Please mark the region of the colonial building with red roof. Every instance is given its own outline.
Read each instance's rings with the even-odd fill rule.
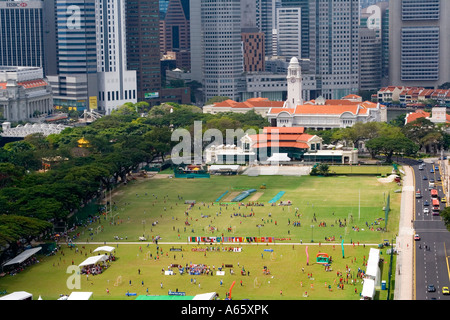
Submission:
[[[43,72],[41,68],[33,67],[0,67],[0,119],[12,122],[25,121],[36,116],[45,114],[46,115],[51,113],[53,109],[53,99],[51,86],[43,76]]]
[[[257,134],[246,133],[240,140],[240,146],[232,145],[227,145],[211,146],[205,151],[206,155],[206,163],[213,164],[233,164],[254,163],[254,161],[269,162],[273,159],[280,159],[279,155],[283,155],[282,159],[288,159],[281,162],[300,161],[316,162],[343,163],[358,163],[358,154],[357,150],[327,150],[323,144],[323,139],[318,136],[305,133],[305,128],[301,127],[266,127]]]
[[[234,112],[238,112],[245,113],[252,110],[264,117],[267,117],[271,126],[276,127],[300,127],[317,129],[321,130],[350,127],[359,122],[387,121],[387,111],[385,107],[379,104],[367,101],[362,103],[362,97],[352,94],[346,96],[339,100],[326,100],[322,97],[309,101],[303,101],[303,79],[298,58],[291,58],[287,72],[287,97],[286,101],[271,101],[266,98],[253,98],[243,102],[237,102],[232,100],[228,100],[203,107],[203,113]]]
[[[447,114],[447,108],[445,107],[434,107],[431,112],[432,113],[423,111],[425,110],[420,109],[414,112],[408,113],[405,118],[405,124],[409,124],[421,118],[425,118],[436,124],[443,123],[450,124],[450,115]]]
[[[274,107],[282,107],[285,103],[282,101],[271,101],[267,98],[252,98],[242,102],[238,102],[231,100],[227,100],[209,105],[203,107],[203,113],[208,113],[215,114],[221,112],[226,112],[245,113],[252,110],[256,113],[262,115],[260,116],[266,117],[270,109]]]
[[[387,112],[385,107],[377,103],[373,103],[368,101],[364,102],[351,101],[347,100],[325,100],[319,98],[301,105],[297,105],[292,108],[272,108],[267,115],[271,125],[280,127],[284,126],[289,127],[299,126],[319,130],[326,130],[336,128],[341,128],[350,127],[359,122],[367,123],[368,122],[377,122],[386,121],[387,117]]]

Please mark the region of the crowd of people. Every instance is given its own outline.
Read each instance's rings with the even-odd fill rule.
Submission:
[[[6,275],[7,274],[13,276],[25,270],[25,268],[31,265],[33,265],[40,262],[36,257],[30,257],[22,263],[16,265],[12,268],[4,273],[2,273],[2,275]]]
[[[210,267],[204,264],[192,264],[188,266],[186,266],[186,268],[187,272],[191,275],[209,275],[211,271]]]
[[[80,271],[82,275],[94,275],[101,274],[107,267],[107,265],[102,265],[104,266],[98,265],[90,265],[88,266],[83,266]]]

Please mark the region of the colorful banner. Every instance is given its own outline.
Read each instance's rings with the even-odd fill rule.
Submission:
[[[273,243],[275,239],[274,237],[188,237],[188,242],[195,243],[222,243],[226,242],[239,243],[245,242],[250,243],[254,242],[259,243]],[[278,239],[281,240],[288,240],[288,238],[284,238],[282,239]]]

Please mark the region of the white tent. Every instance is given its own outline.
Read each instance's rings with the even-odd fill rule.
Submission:
[[[79,265],[80,267],[85,266],[97,264],[97,263],[106,261],[108,258],[108,256],[103,255],[99,255],[97,256],[93,256],[88,258]]]
[[[93,293],[91,292],[72,292],[68,298],[66,299],[69,300],[88,300],[92,297]]]
[[[197,295],[191,300],[213,300],[216,296],[217,295],[216,292],[209,292],[211,293],[206,293]]]
[[[93,252],[105,251],[110,252],[114,251],[115,249],[114,247],[108,246],[104,246],[96,248]]]
[[[375,281],[371,279],[364,279],[364,282],[362,291],[361,295],[364,299],[368,299],[372,300],[374,298],[375,294]]]
[[[35,248],[34,248],[26,250],[14,258],[3,265],[4,266],[12,265],[14,264],[18,264],[22,263],[33,255],[42,249],[42,247],[37,247]]]
[[[33,295],[30,293],[23,291],[17,291],[2,297],[0,297],[0,300],[32,300]]]
[[[291,161],[291,158],[289,158],[287,153],[274,153],[274,154],[266,160],[269,162],[287,162]]]
[[[366,278],[369,278],[374,280],[379,281],[380,270],[379,267],[380,254],[380,250],[378,249],[371,248],[369,252],[369,256],[367,264],[367,269],[365,275]]]

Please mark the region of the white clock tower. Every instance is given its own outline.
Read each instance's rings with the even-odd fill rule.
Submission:
[[[288,80],[287,87],[287,100],[284,107],[290,108],[294,108],[298,105],[303,105],[302,90],[302,79],[301,68],[298,59],[294,56],[290,61],[288,69],[287,82]]]

